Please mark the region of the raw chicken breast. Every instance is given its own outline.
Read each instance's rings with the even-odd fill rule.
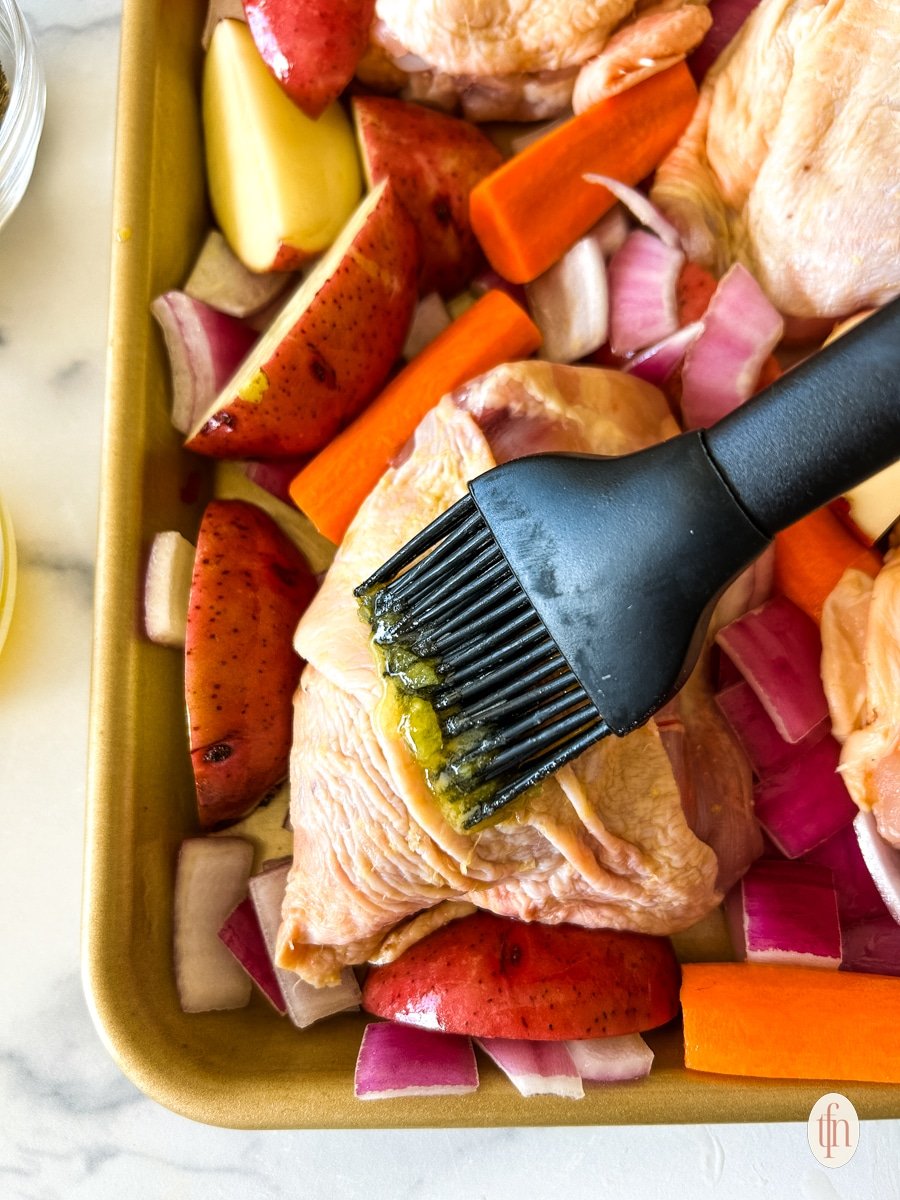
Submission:
[[[693,121],[676,147],[658,169],[652,195],[681,232],[688,257],[721,274],[736,260],[746,265],[784,315],[800,317],[837,317],[886,302],[900,291],[900,9],[897,0],[763,0],[707,76]]]
[[[620,455],[674,435],[677,429],[658,390],[618,372],[531,362],[500,367],[445,398],[421,424],[403,462],[390,469],[360,509],[319,592],[298,628],[295,645],[307,662],[296,701],[291,779],[294,850],[278,944],[278,962],[320,986],[335,981],[342,966],[375,957],[390,930],[414,914],[453,899],[519,918],[665,933],[691,925],[719,901],[717,853],[691,831],[683,811],[678,781],[653,722],[624,739],[610,738],[589,750],[502,822],[473,835],[458,834],[447,824],[398,732],[381,721],[383,684],[351,592],[354,586],[465,491],[466,481],[504,458],[552,448]],[[726,785],[713,803],[721,808]]]
[[[887,841],[900,849],[900,549],[889,552],[884,566],[874,580],[858,570],[848,570],[825,602],[821,628],[823,644],[822,677],[832,716],[834,735],[843,742],[839,770],[853,799],[861,809],[874,812],[879,833]]]

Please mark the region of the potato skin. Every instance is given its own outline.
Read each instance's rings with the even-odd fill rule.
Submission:
[[[264,333],[199,427],[187,437],[187,449],[211,457],[286,458],[317,452],[376,395],[399,358],[415,304],[419,250],[415,225],[388,183],[366,216],[356,216],[320,264],[326,277],[319,279],[315,272],[296,290],[285,307],[287,329],[282,334]]]
[[[316,580],[301,554],[266,513],[243,500],[214,500],[207,506],[199,531],[192,579],[185,645],[185,693],[191,752],[200,822],[205,828],[246,815],[287,775],[291,738],[293,696],[303,664],[293,650],[292,639],[298,621],[316,590]]]
[[[670,940],[636,933],[522,922],[482,912],[449,924],[411,947],[393,963],[369,970],[361,998],[365,1011],[393,1020],[459,1034],[539,1040],[586,1039],[644,1031],[665,1023],[677,1015],[680,971]]]
[[[473,187],[503,163],[502,155],[485,134],[466,121],[402,100],[376,96],[355,96],[352,103],[358,138],[366,175],[371,187],[388,177],[418,229],[422,257],[418,287],[422,296],[434,290],[447,298],[463,290],[477,271],[485,266],[485,260],[469,221],[469,197]]]

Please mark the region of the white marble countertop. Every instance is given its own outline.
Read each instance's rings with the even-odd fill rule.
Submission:
[[[858,1152],[848,1165],[832,1172],[816,1164],[807,1145],[805,1124],[393,1132],[237,1132],[199,1126],[158,1107],[121,1075],[100,1044],[88,1017],[79,977],[79,913],[94,550],[106,340],[113,138],[119,22],[118,0],[24,0],[48,77],[47,120],[33,183],[20,209],[0,234],[0,484],[18,534],[20,565],[18,602],[8,642],[0,658],[0,782],[5,824],[0,850],[0,924],[5,983],[0,991],[0,1196],[25,1200],[78,1200],[305,1196],[319,1198],[566,1196],[573,1200],[606,1196],[724,1198],[789,1195],[799,1200],[868,1200],[900,1194],[900,1122],[865,1122]]]

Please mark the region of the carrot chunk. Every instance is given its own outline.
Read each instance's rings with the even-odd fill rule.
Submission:
[[[818,968],[746,963],[683,964],[681,996],[685,1043],[685,1065],[691,1069],[716,1073],[777,1078],[900,1082],[900,1041],[896,1033],[900,1019],[900,978],[823,970]]]
[[[586,172],[602,173],[632,186],[643,180],[675,145],[694,112],[698,93],[686,64],[679,63],[624,91],[594,105],[526,148],[475,186],[470,195],[470,222],[491,264],[502,276],[519,283],[529,282],[556,262],[616,201],[609,190],[583,180]]]
[[[290,484],[290,497],[325,536],[339,543],[359,506],[416,429],[422,418],[445,394],[494,366],[532,354],[540,344],[540,333],[522,307],[501,291],[490,291],[465,312],[409,363],[358,418],[312,459]]]
[[[883,563],[875,550],[862,546],[828,508],[822,508],[775,535],[775,587],[815,620],[820,621],[824,602],[847,568],[857,568],[875,577]]]

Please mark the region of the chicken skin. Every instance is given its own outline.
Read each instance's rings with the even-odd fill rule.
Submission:
[[[692,123],[657,172],[652,196],[680,231],[688,257],[720,275],[737,260],[751,271],[783,315],[801,318],[835,318],[886,303],[900,291],[900,3],[896,0],[762,0],[707,76]]]

